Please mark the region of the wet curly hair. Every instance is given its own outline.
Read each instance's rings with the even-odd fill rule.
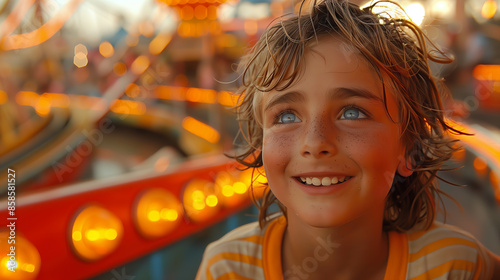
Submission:
[[[242,86],[235,92],[239,97],[239,102],[235,109],[240,126],[240,133],[238,137],[242,139],[242,147],[234,157],[240,163],[249,168],[258,169],[263,166],[261,150],[263,134],[260,112],[259,96],[273,90],[283,90],[289,87],[300,77],[305,53],[309,46],[327,35],[346,42],[373,67],[383,83],[385,103],[388,86],[395,93],[399,111],[399,123],[402,133],[402,140],[406,150],[406,159],[410,161],[413,174],[407,178],[396,174],[390,190],[386,198],[383,230],[408,231],[417,224],[424,224],[426,228],[430,227],[436,216],[436,198],[442,199],[437,184],[438,172],[456,149],[455,141],[448,136],[449,133],[463,133],[456,130],[446,122],[442,102],[443,97],[438,88],[438,79],[430,72],[429,61],[444,64],[453,62],[453,58],[447,55],[428,40],[422,30],[405,15],[404,11],[397,3],[389,1],[378,1],[362,8],[345,0],[326,0],[319,2],[313,0],[308,11],[304,11],[307,4],[303,2],[298,14],[280,17],[263,34],[247,55],[243,57],[237,69],[241,74]],[[254,201],[259,208],[259,223],[262,228],[268,220],[268,207],[276,202],[286,217],[286,207],[279,202],[267,186],[263,198]]]

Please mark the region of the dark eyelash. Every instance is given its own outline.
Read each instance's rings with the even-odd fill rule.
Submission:
[[[288,109],[280,111],[274,118],[273,123],[274,124],[283,124],[279,122],[280,117],[286,114],[291,113],[296,114],[293,111],[293,110]]]
[[[349,104],[347,105],[342,108],[341,115],[346,111],[350,109],[354,109],[358,110],[365,115],[370,118],[371,117],[369,113],[365,110],[364,109],[357,106],[358,105],[351,104]]]

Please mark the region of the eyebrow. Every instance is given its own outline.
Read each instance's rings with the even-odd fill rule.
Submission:
[[[297,91],[291,91],[273,98],[267,103],[264,109],[264,111],[266,111],[271,108],[279,104],[286,103],[296,103],[305,101],[305,99],[302,93]]]
[[[342,87],[340,88],[336,88],[329,91],[329,99],[332,100],[345,99],[349,98],[356,97],[373,100],[384,103],[384,100],[380,97],[367,90],[358,88],[348,88]],[[264,111],[266,111],[274,106],[284,103],[298,103],[306,101],[302,92],[298,91],[291,91],[273,98],[265,105]]]
[[[330,97],[329,98],[333,100],[336,99],[345,99],[353,97],[357,97],[374,100],[377,101],[384,103],[384,100],[380,97],[371,92],[371,91],[359,88],[348,88],[340,87],[342,88],[338,88],[332,89],[329,93]]]

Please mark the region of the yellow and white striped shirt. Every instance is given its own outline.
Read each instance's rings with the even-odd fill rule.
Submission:
[[[487,280],[491,279],[493,261],[487,251],[475,238],[455,227],[435,222],[429,230],[416,230],[406,233],[389,232],[389,257],[385,276],[385,280],[407,279],[412,280],[437,279],[474,279]],[[283,279],[281,264],[281,243],[286,226],[286,219],[281,216],[267,224],[264,229],[260,229],[257,222],[242,226],[230,232],[220,239],[207,246],[196,279],[201,280],[227,280],[231,279],[244,280],[258,280],[262,279],[279,280]]]

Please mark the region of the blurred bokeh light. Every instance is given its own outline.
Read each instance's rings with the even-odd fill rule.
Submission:
[[[285,0],[0,0],[0,169],[14,168],[16,172],[16,198],[20,222],[17,229],[18,254],[16,274],[8,274],[6,257],[1,258],[0,279],[34,279],[79,278],[111,279],[117,270],[126,268],[144,279],[192,279],[206,245],[242,223],[256,220],[257,211],[249,205],[264,194],[268,184],[263,168],[244,169],[223,155],[233,156],[244,141],[244,136],[238,134],[239,125],[230,109],[242,100],[233,93],[241,83],[240,74],[236,72],[238,61],[276,17],[298,11],[300,2]],[[432,72],[443,75],[445,88],[453,98],[443,100],[446,112],[457,128],[473,132],[476,136],[458,139],[464,148],[455,153],[450,163],[464,166],[450,178],[472,188],[449,189],[462,200],[469,212],[451,216],[453,222],[480,236],[482,242],[499,254],[498,224],[494,217],[500,213],[496,206],[500,201],[500,67],[500,0],[402,0],[396,2],[408,11],[403,16],[421,27],[428,38],[456,58],[454,63],[444,66],[431,63]],[[0,227],[0,253],[7,255],[8,230]],[[7,198],[7,186],[0,183],[3,199]],[[8,182],[4,171],[0,176],[0,182]],[[356,4],[365,5],[369,2],[353,0]],[[382,13],[387,8],[379,7],[375,10]]]

